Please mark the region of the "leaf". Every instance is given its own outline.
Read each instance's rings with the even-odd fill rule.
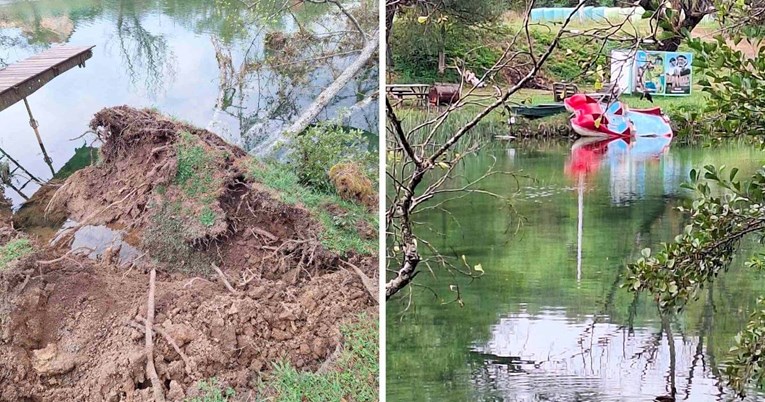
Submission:
[[[599,79],[597,79],[594,85],[594,89],[597,91],[601,90],[603,88],[603,84],[601,80]]]
[[[651,249],[649,248],[645,248],[641,250],[641,255],[643,255],[643,257],[647,258],[649,257],[651,253]]]
[[[602,120],[602,116],[599,116],[594,122],[594,124],[595,128],[599,128],[601,124]]]
[[[425,24],[427,22],[428,18],[427,16],[421,16],[417,18],[418,23],[423,24]]]
[[[478,263],[480,264],[478,264],[474,266],[474,270],[483,273],[481,274],[485,273],[484,269],[482,268],[482,264]]]
[[[438,162],[438,164],[441,168],[445,170],[449,168],[450,166],[450,165],[444,162]]]

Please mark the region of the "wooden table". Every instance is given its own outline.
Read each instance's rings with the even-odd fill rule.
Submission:
[[[416,101],[424,106],[427,105],[428,100],[428,96],[431,86],[426,84],[393,84],[391,85],[386,85],[386,93],[397,101],[393,106],[399,106],[406,98],[414,98]]]

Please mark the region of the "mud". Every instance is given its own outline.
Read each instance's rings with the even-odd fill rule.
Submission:
[[[101,163],[78,171],[39,201],[51,216],[67,218],[88,225],[104,225],[127,234],[122,238],[144,255],[128,263],[121,263],[118,250],[102,250],[95,260],[71,251],[71,237],[52,246],[48,238],[36,237],[36,252],[0,271],[0,400],[25,401],[85,400],[90,401],[153,401],[151,385],[146,375],[146,357],[141,319],[146,316],[148,269],[157,268],[155,330],[154,361],[167,400],[182,400],[197,393],[197,382],[215,376],[221,384],[235,388],[240,396],[255,398],[258,376],[270,369],[275,361],[286,360],[300,369],[315,370],[330,356],[340,342],[339,325],[363,312],[375,315],[377,308],[357,274],[342,267],[342,259],[359,267],[374,281],[377,276],[377,256],[339,255],[324,249],[316,237],[322,228],[306,209],[278,201],[270,190],[248,178],[247,170],[253,162],[240,150],[229,146],[213,134],[167,118],[152,111],[120,107],[99,111],[91,124],[103,140]],[[184,204],[181,215],[196,216],[200,209],[173,184],[177,177],[179,132],[190,132],[205,149],[219,155],[208,167],[213,174],[213,200],[208,206],[218,217],[213,225],[196,225],[187,217],[188,227],[176,237],[195,254],[220,267],[236,291],[228,291],[213,270],[191,271],[183,269],[187,262],[157,257],[163,250],[154,250],[142,241],[157,230],[157,216],[167,203]],[[17,235],[8,214],[0,216],[0,245]],[[187,364],[161,333],[172,339],[187,359]],[[370,236],[370,228],[363,228],[364,236]]]

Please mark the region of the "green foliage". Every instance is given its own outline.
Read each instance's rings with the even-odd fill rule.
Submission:
[[[341,253],[345,253],[352,250],[362,253],[373,253],[376,249],[378,243],[374,240],[363,240],[355,228],[356,222],[363,220],[374,229],[378,227],[378,216],[370,212],[362,205],[345,201],[335,194],[325,193],[301,184],[298,175],[288,166],[275,163],[268,163],[261,165],[256,162],[251,169],[251,173],[254,179],[266,186],[276,191],[283,202],[294,205],[301,204],[312,213],[322,225],[324,229],[320,235],[320,240],[327,249]],[[341,224],[336,224],[332,216],[327,210],[327,205],[337,205],[347,212]]]
[[[323,123],[312,126],[294,138],[287,147],[292,154],[292,161],[301,184],[307,185],[324,192],[331,192],[333,188],[328,173],[330,168],[336,164],[348,161],[367,161],[368,155],[366,142],[360,130],[348,129],[329,123]]]
[[[199,389],[203,392],[203,395],[199,397],[195,397],[186,399],[186,402],[225,402],[232,401],[236,394],[234,390],[230,387],[222,390],[216,378],[212,377],[209,381],[200,381],[198,385]]]
[[[765,352],[765,302],[762,298],[758,300],[757,307],[750,317],[750,320],[745,329],[735,336],[736,346],[732,347],[730,351],[734,355],[730,362],[725,366],[725,373],[732,388],[735,390],[743,397],[744,395],[743,391],[748,383],[762,384],[765,383],[765,369],[761,361]]]
[[[437,75],[437,65],[440,46],[439,32],[433,26],[418,23],[415,14],[410,13],[397,20],[391,43],[396,80],[400,82],[411,82],[432,83],[438,81],[456,82],[459,78],[455,70],[449,68],[443,76]],[[508,39],[515,36],[520,27],[513,25],[491,23],[478,26],[471,26],[455,23],[449,25],[443,43],[448,65],[455,59],[459,59],[469,69],[480,75],[492,67],[503,55]],[[565,81],[592,84],[595,80],[595,76],[587,73],[588,68],[593,71],[607,67],[606,54],[620,45],[614,41],[606,43],[602,52],[598,53],[601,44],[583,37],[571,36],[560,40],[558,47],[542,67],[541,75],[556,81]],[[538,55],[544,52],[554,39],[557,31],[533,26],[530,30],[533,51]],[[524,39],[516,42],[516,50],[528,50],[528,45]],[[505,77],[500,73],[495,79],[503,82]],[[527,59],[519,58],[518,64],[527,62]]]
[[[734,168],[727,172],[724,166],[717,168],[708,164],[703,175],[695,170],[691,170],[690,183],[686,187],[695,191],[697,197],[689,208],[680,207],[691,219],[683,233],[677,236],[673,242],[662,244],[660,250],[652,255],[651,249],[643,249],[642,258],[630,265],[626,286],[635,291],[647,290],[655,295],[662,310],[667,311],[680,310],[719,274],[727,269],[741,239],[748,234],[765,234],[765,169],[760,169],[749,181],[743,182],[736,179],[738,169]],[[746,330],[737,336],[736,341],[740,345],[732,350],[736,354],[732,363],[727,369],[730,385],[739,393],[749,381],[760,382],[764,377],[759,359],[765,345],[765,310],[759,308],[752,316]],[[755,257],[745,265],[756,270],[764,264],[760,258]]]
[[[725,167],[718,168],[708,165],[702,179],[699,172],[692,170],[690,176],[691,183],[684,186],[695,191],[698,197],[690,207],[680,207],[690,218],[690,222],[672,243],[664,243],[658,253],[652,254],[650,248],[642,251],[643,256],[629,267],[631,274],[628,279],[628,286],[634,290],[647,290],[659,297],[660,307],[667,310],[680,309],[702,289],[705,284],[728,266],[738,241],[745,235],[765,228],[765,217],[762,204],[765,185],[765,171],[761,171],[747,184],[735,179],[738,169],[733,168],[729,174],[725,172]],[[710,182],[719,187],[714,193]]]
[[[363,315],[356,322],[340,327],[344,337],[343,349],[337,361],[332,364],[336,367],[323,373],[300,372],[288,364],[283,362],[274,364],[274,371],[265,388],[275,395],[275,400],[286,402],[331,402],[345,400],[361,401],[378,401],[378,380],[379,362],[378,329],[377,319]]]
[[[19,259],[33,252],[34,251],[31,242],[27,238],[19,238],[10,241],[1,247],[0,248],[0,269],[3,269],[7,268],[9,263]]]
[[[220,217],[212,210],[211,205],[215,200],[216,193],[222,184],[213,174],[218,168],[215,160],[225,158],[225,153],[208,151],[199,139],[187,131],[179,133],[179,139],[176,144],[177,162],[177,170],[175,180],[175,184],[179,186],[182,191],[182,197],[194,204],[202,204],[201,212],[197,218],[204,227],[212,227]],[[164,195],[168,189],[162,187],[157,190],[159,195]],[[187,210],[180,210],[181,215],[188,215],[192,213]]]
[[[689,40],[689,47],[697,53],[692,65],[704,76],[699,82],[703,91],[709,95],[706,109],[703,111],[710,115],[714,132],[718,136],[731,136],[744,134],[761,137],[765,134],[765,85],[762,78],[765,74],[765,52],[760,51],[753,57],[749,57],[739,50],[734,49],[723,36],[717,36],[713,42],[706,42],[699,39]],[[740,37],[736,40],[745,39]]]

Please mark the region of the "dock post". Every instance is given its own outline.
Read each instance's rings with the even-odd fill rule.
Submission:
[[[49,156],[46,150],[38,130],[38,122],[34,118],[29,104],[26,97],[24,97],[23,100],[30,119],[29,122],[34,131],[39,145],[42,151],[44,160],[47,165],[48,165],[53,176],[55,175],[55,171],[52,164],[52,160]]]

